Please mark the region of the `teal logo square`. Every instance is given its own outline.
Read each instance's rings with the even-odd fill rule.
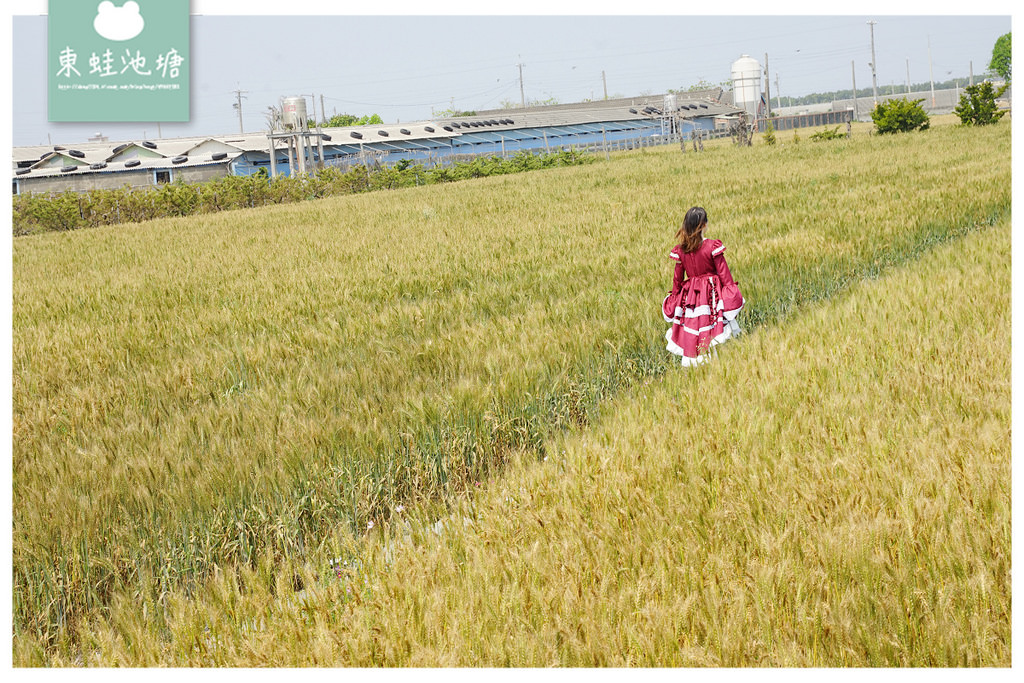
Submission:
[[[48,0],[48,120],[54,122],[185,122],[189,120],[190,52],[189,0]]]

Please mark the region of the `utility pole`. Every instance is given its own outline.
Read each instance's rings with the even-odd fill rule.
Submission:
[[[770,102],[770,80],[768,64],[768,54],[765,52],[765,89],[766,111],[766,120],[770,117],[771,113]]]
[[[935,107],[934,80],[933,73],[932,55],[930,44],[930,34],[928,37],[929,71],[932,103],[932,107]]]
[[[244,134],[242,111],[242,105],[243,93],[247,93],[249,91],[244,91],[237,88],[235,92],[237,100],[234,106],[238,111],[239,121],[239,126],[240,134]]]
[[[523,80],[522,69],[524,65],[521,62],[517,64],[519,71],[519,78],[521,94],[521,103],[523,108],[527,107],[526,106],[525,101],[524,87]]]
[[[853,93],[854,115],[855,120],[858,119],[859,113],[858,115],[857,92],[855,78],[855,67],[854,62],[855,61],[851,60],[851,66],[853,82]]]
[[[608,98],[607,86],[606,79],[605,71],[603,69],[602,71],[602,79],[604,91],[604,99],[607,100]]]
[[[909,62],[909,58],[907,58],[906,61],[907,74],[906,89],[906,93],[909,94],[910,90],[910,81]]]
[[[776,85],[776,90],[777,108],[781,108],[781,98],[780,94],[781,92],[779,84],[779,75],[777,71],[776,73],[775,81]]]
[[[324,98],[323,94],[320,95],[321,111],[321,118],[325,123],[327,120],[327,118],[325,114],[324,103]]]
[[[876,23],[874,20],[869,20],[868,23],[870,27],[871,37],[871,45],[872,61],[870,65],[872,69],[872,76],[874,105],[877,106],[878,102],[877,83],[876,64],[874,38],[873,28]]]

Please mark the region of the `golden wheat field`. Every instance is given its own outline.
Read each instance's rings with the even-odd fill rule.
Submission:
[[[1009,665],[1009,334],[1009,300],[1010,126],[973,130],[947,125],[912,135],[736,148],[723,144],[686,156],[671,148],[623,154],[590,165],[224,214],[19,238],[13,241],[13,659],[21,665],[655,665]],[[742,318],[750,333],[724,348],[717,364],[690,375],[670,366],[662,347],[660,303],[669,283],[668,251],[681,214],[694,203],[706,206],[749,304]]]

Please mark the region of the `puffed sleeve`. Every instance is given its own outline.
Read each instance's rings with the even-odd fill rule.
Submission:
[[[723,284],[735,282],[734,281],[724,255],[726,250],[725,246],[721,241],[716,239],[711,241],[711,254],[716,273]]]
[[[680,248],[677,246],[670,251],[669,256],[675,263],[671,294],[677,294],[681,289],[686,276],[680,253]]]
[[[725,258],[725,246],[716,239],[712,245],[712,257],[716,272],[722,284],[722,298],[725,309],[725,317],[730,320],[734,320],[744,305],[745,301],[737,284],[734,280]]]
[[[681,298],[682,286],[685,279],[685,269],[682,263],[678,246],[670,251],[669,256],[675,263],[672,286],[670,293],[666,296],[663,302],[663,316],[665,321],[671,323],[674,321]]]

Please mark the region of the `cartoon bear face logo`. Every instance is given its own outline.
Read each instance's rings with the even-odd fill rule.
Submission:
[[[130,0],[121,7],[116,7],[110,0],[105,0],[98,5],[98,13],[93,22],[93,26],[97,33],[104,38],[114,41],[126,41],[138,36],[144,28],[144,20],[140,13],[138,4]]]

